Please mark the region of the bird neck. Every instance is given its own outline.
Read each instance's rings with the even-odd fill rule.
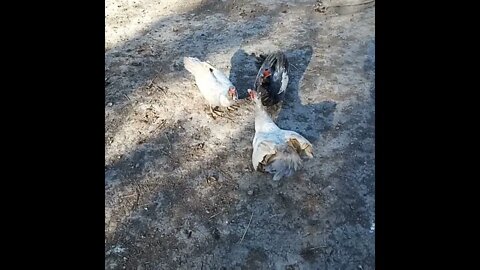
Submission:
[[[276,124],[273,121],[265,110],[259,99],[255,99],[255,130],[260,132],[265,131],[270,131],[278,128]]]

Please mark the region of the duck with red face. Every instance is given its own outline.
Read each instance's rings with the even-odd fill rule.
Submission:
[[[286,55],[282,52],[276,52],[267,56],[259,70],[254,84],[254,88],[261,96],[261,101],[264,106],[272,106],[283,100],[285,95],[289,80],[288,73],[289,64]]]
[[[198,58],[190,57],[184,57],[183,61],[185,69],[193,75],[198,88],[210,107],[210,112],[212,117],[215,118],[215,115],[222,116],[224,113],[217,108],[221,107],[226,108],[229,110],[233,110],[237,109],[236,104],[238,100],[238,94],[235,87],[224,73],[214,67],[206,62],[201,62]]]
[[[262,94],[248,88],[249,97],[255,103],[255,135],[252,143],[253,147],[252,158],[252,165],[256,170],[273,174],[273,180],[278,181],[284,177],[288,177],[292,175],[302,167],[302,158],[313,158],[313,145],[305,138],[297,132],[288,130],[280,129],[268,115],[262,103]]]

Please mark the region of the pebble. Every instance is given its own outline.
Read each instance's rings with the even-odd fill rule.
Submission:
[[[251,196],[252,194],[253,196],[253,190],[250,190],[246,193]]]

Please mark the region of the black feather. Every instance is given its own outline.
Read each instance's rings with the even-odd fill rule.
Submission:
[[[264,61],[258,72],[254,85],[254,87],[258,93],[264,106],[272,106],[283,100],[285,95],[286,90],[281,92],[280,91],[282,84],[282,77],[288,73],[289,64],[287,58],[283,52],[277,52],[267,56]],[[264,78],[263,74],[265,70],[270,70],[271,75],[266,78]]]

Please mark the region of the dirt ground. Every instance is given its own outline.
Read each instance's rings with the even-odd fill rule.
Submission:
[[[375,1],[287,1],[137,0],[105,0],[105,38],[105,269],[375,269]],[[228,75],[239,91],[240,98],[245,98],[247,88],[252,87],[257,70],[254,54],[266,54],[276,50],[284,50],[291,64],[289,84],[285,101],[276,119],[279,127],[300,132],[314,144],[315,158],[304,162],[304,168],[292,177],[273,183],[272,176],[252,170],[251,158],[254,129],[253,105],[247,102],[236,112],[233,121],[225,118],[212,119],[191,75],[183,67],[182,56],[193,56],[208,61]]]

